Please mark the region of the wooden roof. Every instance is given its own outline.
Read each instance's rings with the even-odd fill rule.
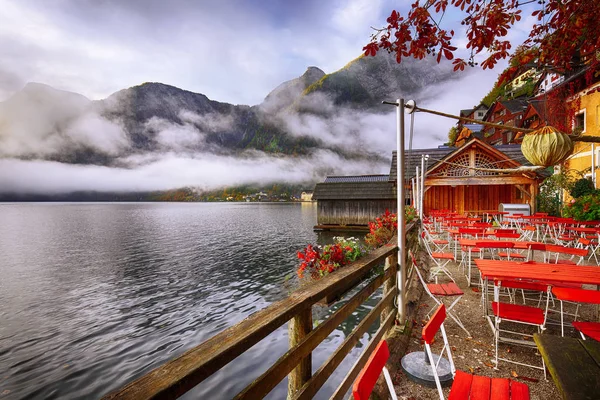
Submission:
[[[472,139],[464,146],[459,148],[453,147],[446,147],[430,149],[415,149],[410,152],[406,151],[406,160],[407,164],[405,173],[406,179],[411,179],[415,176],[416,170],[416,166],[421,166],[421,155],[429,155],[429,159],[427,165],[427,170],[430,171],[436,168],[445,157],[452,157],[460,153],[464,149],[468,147],[470,143],[474,140],[484,145],[482,141],[476,139]],[[501,153],[507,158],[514,161],[518,165],[531,166],[532,164],[526,159],[521,151],[521,146],[517,144],[492,146],[488,144],[484,144],[492,149]],[[396,182],[396,151],[393,152],[390,174],[390,181]],[[549,173],[542,169],[536,173],[543,177],[549,176]]]
[[[327,176],[324,183],[349,183],[370,182],[385,182],[389,181],[389,175],[360,175],[356,176]]]
[[[371,200],[396,199],[396,190],[392,182],[386,181],[377,181],[375,182],[364,182],[320,183],[316,185],[313,194],[313,200]]]

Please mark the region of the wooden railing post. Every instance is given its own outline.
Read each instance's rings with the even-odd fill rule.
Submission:
[[[310,333],[313,327],[312,314],[312,307],[309,307],[298,314],[289,321],[288,325],[289,347],[290,349],[297,345],[304,337]],[[288,393],[287,398],[291,399],[296,392],[301,389],[304,384],[309,381],[312,375],[312,354],[307,354],[299,363],[288,375]]]
[[[394,290],[396,283],[396,274],[398,266],[398,261],[397,254],[395,251],[392,255],[388,256],[385,260],[385,264],[384,271],[386,271],[391,268],[392,268],[391,274],[389,279],[385,281],[384,285],[383,294],[384,297],[390,292]],[[380,319],[380,326],[385,321],[390,312],[394,312],[394,308],[392,304],[391,306],[387,307],[382,311]]]

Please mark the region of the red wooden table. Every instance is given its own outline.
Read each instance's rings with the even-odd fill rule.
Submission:
[[[489,280],[518,280],[542,283],[550,286],[560,283],[587,284],[600,285],[600,268],[591,266],[552,264],[529,262],[522,262],[498,260],[476,259],[475,262],[479,270],[484,281],[483,289],[482,293],[483,297],[484,312],[492,326],[493,326],[487,314],[488,310],[487,302],[488,296],[488,284]],[[494,294],[494,301],[499,302],[498,293],[495,289]]]
[[[459,246],[465,246],[468,250],[468,254],[466,263],[467,271],[467,278],[470,287],[471,281],[471,270],[472,252],[472,248],[476,247],[476,243],[484,241],[489,242],[491,241],[488,239],[483,238],[479,239],[458,239]],[[513,249],[522,250],[528,250],[530,244],[544,244],[538,242],[516,241],[502,241],[498,240],[499,248],[500,248],[502,244],[511,243],[514,245]]]
[[[515,261],[476,259],[475,263],[480,271],[483,279],[500,279],[523,280],[539,282],[550,284],[560,282],[580,284],[589,284],[600,285],[600,268],[593,266],[570,265],[520,262]]]

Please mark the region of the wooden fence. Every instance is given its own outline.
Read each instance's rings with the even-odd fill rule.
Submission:
[[[388,245],[371,252],[366,256],[307,287],[300,288],[287,297],[254,314],[120,389],[104,397],[104,399],[168,399],[177,398],[199,384],[281,326],[289,322],[288,328],[290,345],[289,350],[265,372],[236,396],[235,399],[251,399],[262,398],[288,375],[288,399],[309,399],[313,397],[373,323],[380,317],[379,327],[368,345],[331,398],[342,399],[383,335],[394,325],[397,313],[394,307],[394,299],[398,294],[396,283],[396,275],[398,263],[398,246]],[[312,351],[383,284],[383,297],[354,329],[316,372],[312,374]],[[317,327],[313,329],[312,308],[315,303],[350,289],[385,260],[385,268],[340,308]]]

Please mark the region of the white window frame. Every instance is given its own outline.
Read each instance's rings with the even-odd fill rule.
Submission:
[[[581,133],[585,133],[586,132],[587,124],[587,117],[586,108],[585,108],[575,113],[573,120],[572,127],[572,129],[575,129],[576,125],[576,120],[578,116],[583,115],[583,129]]]

